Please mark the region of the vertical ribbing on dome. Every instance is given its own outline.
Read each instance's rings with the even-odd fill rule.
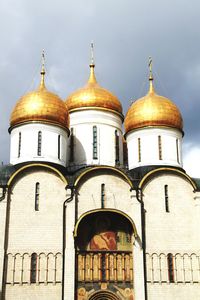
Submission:
[[[46,73],[45,70],[45,58],[44,51],[43,49],[42,56],[42,66],[40,74],[41,74],[41,79],[39,87],[39,90],[47,88],[45,86],[45,79],[44,81],[45,73]]]
[[[154,93],[155,92],[153,84],[154,77],[153,79],[152,64],[152,59],[153,58],[149,57],[149,93]]]

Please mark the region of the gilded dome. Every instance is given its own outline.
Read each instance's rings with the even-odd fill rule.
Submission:
[[[76,110],[78,110],[88,108],[95,108],[109,110],[116,112],[122,115],[122,107],[120,102],[117,98],[117,97],[107,90],[103,88],[97,83],[94,71],[95,64],[90,64],[90,76],[88,81],[86,85],[73,93],[67,98],[66,103],[69,112]]]
[[[125,132],[127,133],[132,130],[146,127],[151,126],[159,126],[176,128],[182,132],[183,127],[183,123],[181,114],[179,110],[175,104],[169,99],[159,95],[155,93],[154,87],[152,82],[153,78],[150,78],[150,87],[149,91],[147,95],[137,100],[132,104],[127,113],[125,119]]]
[[[26,95],[22,96],[16,104],[12,112],[10,119],[10,126],[13,127],[13,126],[33,121],[38,122],[42,122],[46,123],[55,124],[65,128],[69,128],[69,115],[64,102],[55,94],[47,90],[45,86],[44,79],[45,72],[44,69],[40,72],[42,76],[41,81],[39,88],[35,91],[30,92]]]

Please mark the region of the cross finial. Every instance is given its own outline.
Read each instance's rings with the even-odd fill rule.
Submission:
[[[41,89],[45,88],[44,75],[45,77],[45,58],[44,49],[42,52],[42,59],[41,59],[42,61],[42,65],[40,74],[41,74],[40,90]]]
[[[95,43],[91,42],[91,57],[90,66],[94,66],[93,67],[95,66],[94,59],[94,44]]]
[[[152,67],[152,62],[153,64],[152,57],[149,57],[149,80],[153,80]]]
[[[44,50],[43,48],[42,55],[42,64],[41,75],[45,75],[45,55]]]
[[[149,69],[149,80],[150,84],[149,88],[149,92],[154,92],[153,81],[153,75],[152,68],[152,64],[153,60],[152,62],[152,57],[149,57],[149,65],[148,63]]]

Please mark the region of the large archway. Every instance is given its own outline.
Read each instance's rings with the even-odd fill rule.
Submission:
[[[130,300],[133,295],[133,246],[134,240],[137,235],[136,229],[132,220],[122,212],[109,209],[102,209],[88,212],[78,220],[75,229],[76,255],[76,276],[78,296],[78,300],[82,299],[80,294],[84,292],[88,300],[106,299],[110,300],[127,299],[127,298],[123,296],[129,292]],[[117,294],[121,295],[121,298],[118,298]]]

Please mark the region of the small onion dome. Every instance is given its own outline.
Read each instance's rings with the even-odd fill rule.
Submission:
[[[90,64],[90,76],[88,81],[86,85],[73,93],[67,98],[66,103],[69,112],[76,110],[79,110],[89,108],[96,108],[100,109],[113,111],[121,115],[122,117],[122,107],[120,102],[117,98],[117,97],[107,90],[103,88],[98,84],[95,76],[94,69],[95,65],[94,64]]]
[[[44,77],[45,73],[44,68],[42,68],[41,75],[41,81],[39,87],[36,91],[29,92],[29,93],[21,97],[15,106],[10,118],[10,126],[12,127],[21,124],[32,122],[39,122],[53,124],[60,126],[64,128],[69,128],[69,115],[64,102],[55,94],[50,92],[46,89],[44,81]]]
[[[132,104],[127,113],[125,119],[125,132],[127,133],[133,130],[146,127],[153,126],[159,126],[176,128],[182,132],[183,126],[183,122],[181,114],[179,110],[175,104],[170,100],[162,96],[156,94],[153,85],[153,77],[150,77],[150,87],[149,91],[147,95],[137,100]]]

